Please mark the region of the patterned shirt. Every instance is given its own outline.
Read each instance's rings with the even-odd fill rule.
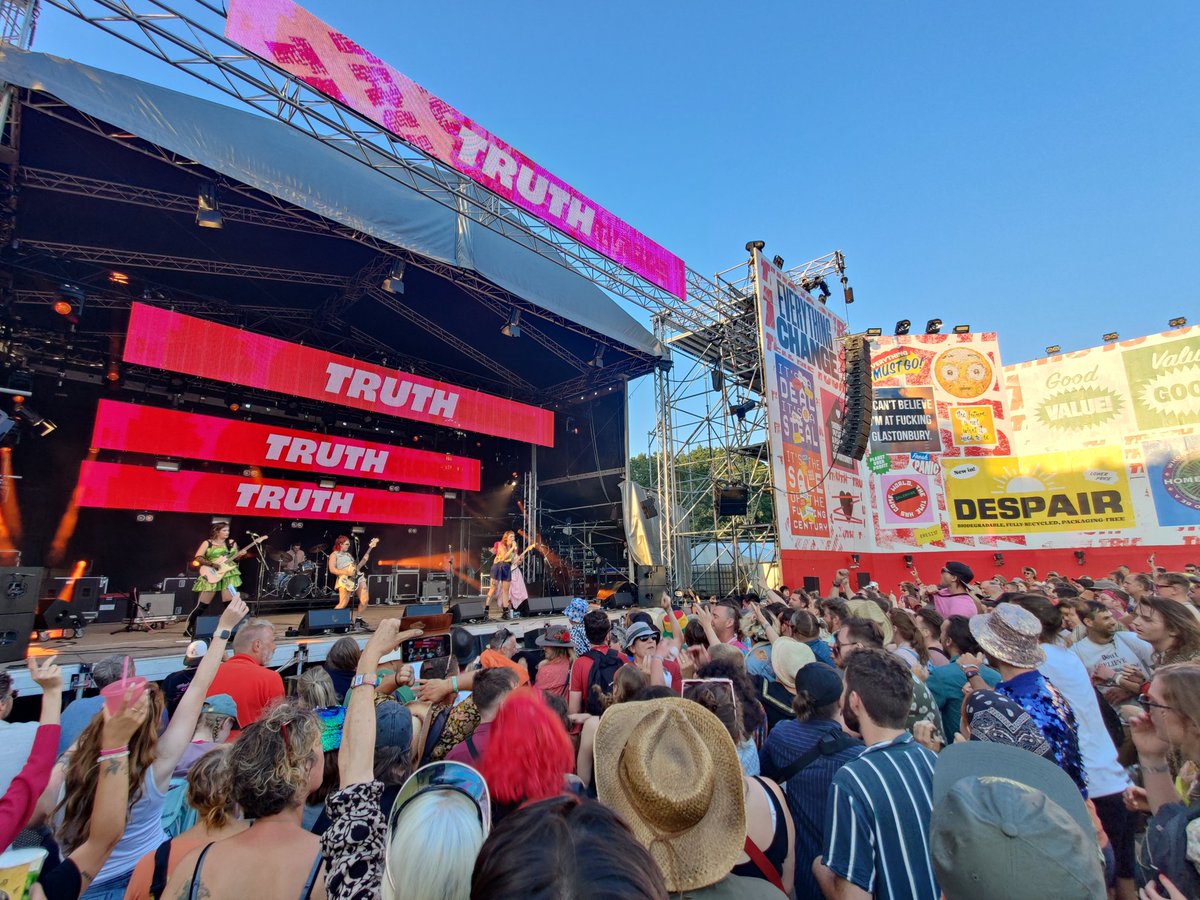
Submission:
[[[833,776],[828,802],[823,861],[834,873],[880,900],[907,898],[914,900],[940,900],[940,891],[931,865],[928,839],[932,808],[932,779],[936,755],[916,742],[908,732],[892,740],[867,747],[860,756],[845,763]]]
[[[333,793],[327,798],[327,809],[332,823],[321,836],[321,845],[326,867],[326,890],[329,900],[378,900],[384,872],[386,818],[380,806],[383,784],[376,782],[357,784]]]
[[[1026,710],[1042,731],[1053,749],[1056,762],[1076,784],[1085,798],[1087,797],[1087,778],[1080,750],[1075,714],[1070,705],[1054,686],[1037,670],[1031,670],[1006,681],[998,682],[996,691],[1014,701]]]

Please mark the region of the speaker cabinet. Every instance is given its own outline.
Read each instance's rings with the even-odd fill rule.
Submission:
[[[835,455],[861,461],[865,453],[869,442],[873,402],[873,382],[871,372],[871,358],[869,341],[864,335],[851,335],[843,339],[845,366],[846,411],[844,416]]]
[[[721,517],[746,516],[748,509],[748,488],[744,485],[716,485],[715,490],[715,500],[717,515]]]
[[[49,595],[56,598],[67,599],[67,592],[70,588],[69,600],[89,610],[96,610],[100,596],[108,591],[108,577],[81,577],[73,579],[66,577],[56,577]]]
[[[872,580],[870,573],[863,571],[858,571],[856,574],[858,588],[865,588]]]
[[[567,607],[574,598],[570,596],[554,596],[550,598],[553,613],[563,613]]]
[[[619,590],[613,594],[605,603],[606,607],[612,609],[627,609],[635,606],[635,599],[633,593],[626,590]]]
[[[379,603],[392,599],[395,593],[394,588],[394,575],[370,575],[367,577],[368,597],[370,602]]]
[[[31,635],[34,628],[35,614],[32,610],[16,613],[0,614],[0,662],[20,662],[26,658]]]
[[[443,614],[446,611],[442,603],[415,603],[406,605],[404,614],[406,617],[423,616],[435,616]]]
[[[453,624],[465,622],[482,622],[487,618],[483,598],[465,598],[454,601],[449,605]]]
[[[296,629],[300,636],[309,636],[334,633],[341,634],[348,633],[352,625],[352,609],[339,609],[310,610],[305,613]]]
[[[527,617],[552,614],[553,609],[550,597],[529,597],[520,608],[521,617]]]
[[[31,567],[0,567],[0,614],[31,613],[36,611],[46,573],[45,568]]]
[[[819,576],[803,576],[803,590],[814,595],[819,595],[821,590]]]
[[[194,631],[194,638],[198,640],[210,641],[218,628],[220,616],[200,616],[195,620]],[[230,637],[230,641],[240,628],[241,623],[233,629]]]

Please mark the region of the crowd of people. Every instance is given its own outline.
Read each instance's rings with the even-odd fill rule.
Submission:
[[[1120,569],[1096,579],[1023,570],[1020,578],[979,580],[965,563],[948,561],[936,586],[905,583],[886,595],[873,582],[855,591],[843,569],[826,597],[780,587],[726,598],[664,595],[658,607],[615,614],[580,600],[569,605],[566,624],[549,623],[525,635],[506,622],[480,646],[476,636],[455,628],[450,658],[398,664],[400,645],[423,632],[386,619],[369,638],[340,638],[323,661],[287,682],[268,667],[275,650],[275,629],[234,599],[209,643],[192,642],[180,672],[151,685],[120,655],[93,667],[99,694],[63,704],[62,677],[52,658],[28,660],[29,674],[43,690],[38,723],[0,723],[0,847],[36,848],[42,862],[29,896],[44,898],[301,898],[449,900],[486,897],[991,898],[1182,898],[1200,895],[1200,574]],[[12,678],[0,672],[0,720],[12,711]]]

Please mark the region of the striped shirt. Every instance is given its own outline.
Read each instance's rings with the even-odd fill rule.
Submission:
[[[932,804],[931,786],[936,756],[906,732],[889,742],[873,744],[858,757],[844,764],[834,775],[827,809],[823,861],[834,873],[881,900],[908,898],[915,900],[939,900],[940,892],[931,865],[928,841]]]

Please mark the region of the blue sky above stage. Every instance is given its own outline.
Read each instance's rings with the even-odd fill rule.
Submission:
[[[1006,363],[1035,358],[1051,343],[1069,350],[1097,344],[1105,331],[1128,337],[1161,331],[1175,315],[1200,322],[1198,230],[1200,203],[1200,4],[1186,0],[1143,3],[781,2],[754,5],[754,14],[717,2],[532,3],[436,5],[375,0],[302,0],[302,4],[706,274],[740,262],[746,240],[761,238],[791,266],[841,248],[858,301],[848,311],[855,330],[908,318],[917,326],[932,317],[998,332]],[[50,8],[43,9],[34,48],[218,100],[202,83]],[[649,378],[632,386],[631,447],[643,450],[654,419]]]

